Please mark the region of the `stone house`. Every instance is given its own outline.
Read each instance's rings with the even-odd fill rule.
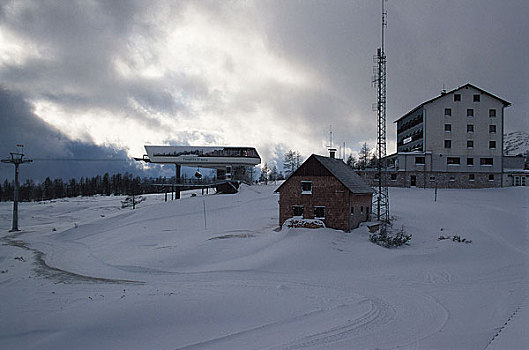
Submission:
[[[373,189],[367,185],[355,172],[352,168],[341,160],[313,154],[275,190],[280,194],[279,205],[279,224],[283,225],[286,220],[293,217],[302,217],[306,219],[321,219],[327,227],[347,231],[358,227],[360,223],[369,220],[371,211]]]

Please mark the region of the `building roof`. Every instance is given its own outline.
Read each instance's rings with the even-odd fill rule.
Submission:
[[[464,88],[470,87],[479,91],[484,94],[486,94],[498,100],[503,103],[504,107],[507,107],[511,105],[511,103],[482,89],[472,84],[468,83],[455,89],[447,92],[443,92],[438,96],[422,103],[418,106],[414,108],[410,111],[395,121],[393,122],[396,123],[405,117],[414,112],[418,109],[423,107],[423,106],[432,102],[440,98],[453,93]]]
[[[359,175],[355,172],[353,168],[349,166],[341,160],[312,154],[305,162],[304,164],[312,158],[316,160],[347,188],[351,193],[358,194],[371,194],[375,192],[371,187],[367,185]],[[277,193],[283,185],[292,177],[297,173],[297,170],[289,176],[276,190]],[[298,170],[304,165],[302,164]]]

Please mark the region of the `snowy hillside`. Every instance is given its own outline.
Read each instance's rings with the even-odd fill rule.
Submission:
[[[524,330],[529,320],[529,245],[527,219],[529,212],[529,188],[513,188],[474,190],[439,190],[437,203],[433,201],[433,190],[391,188],[390,193],[392,214],[398,227],[403,227],[414,236],[409,247],[389,250],[370,243],[365,227],[346,233],[329,229],[277,229],[278,215],[276,185],[243,187],[238,195],[195,196],[165,203],[160,196],[149,196],[135,211],[120,208],[120,197],[79,198],[41,203],[22,203],[20,209],[22,233],[9,235],[11,203],[0,203],[0,310],[0,344],[6,349],[334,349],[520,349],[529,347],[529,334]],[[473,241],[469,244],[437,239],[455,235]]]
[[[510,155],[525,154],[529,154],[529,133],[522,131],[513,132],[509,133],[504,136],[504,150],[505,154]]]

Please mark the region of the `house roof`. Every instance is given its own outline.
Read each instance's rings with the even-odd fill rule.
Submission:
[[[312,154],[305,162],[304,164],[312,158],[316,160],[326,169],[350,191],[355,194],[370,194],[375,192],[371,187],[366,184],[363,180],[354,170],[354,169],[346,164],[341,160]],[[297,173],[297,170],[289,176],[275,191],[279,193],[280,188],[292,177]],[[302,164],[298,170],[304,165]]]
[[[440,98],[453,93],[464,88],[470,87],[479,91],[484,94],[486,94],[498,100],[503,103],[504,107],[507,107],[511,105],[511,103],[482,89],[472,84],[468,83],[455,89],[450,91],[441,93],[441,95],[426,101],[422,103],[395,121],[393,122],[396,123],[405,117],[414,112],[425,105],[430,103]]]

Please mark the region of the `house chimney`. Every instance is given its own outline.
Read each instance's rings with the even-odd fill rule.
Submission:
[[[335,149],[337,148],[332,148],[332,147],[328,149],[330,158],[333,159],[335,159],[335,155],[337,150]]]

